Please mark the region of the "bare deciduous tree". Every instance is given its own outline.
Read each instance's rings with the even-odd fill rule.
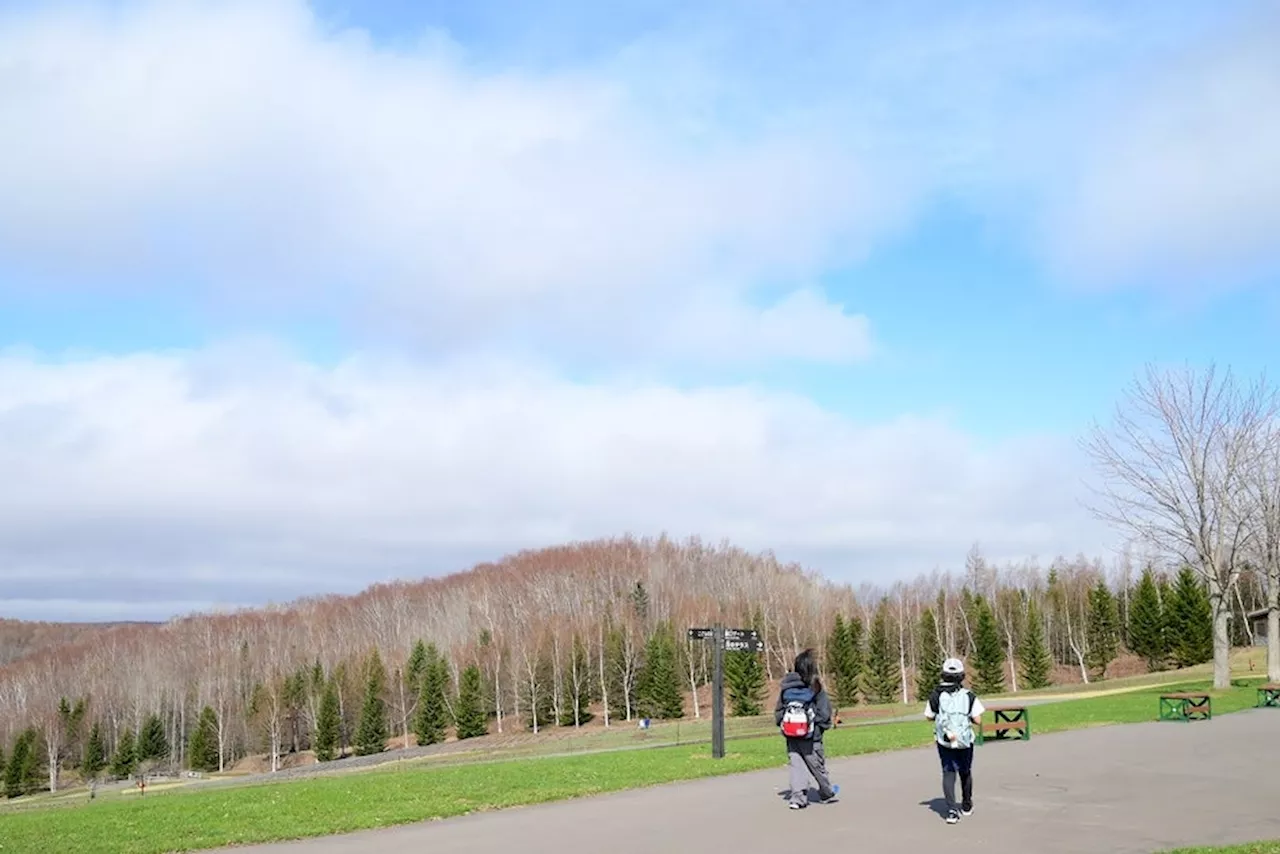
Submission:
[[[1148,365],[1144,376],[1130,385],[1117,409],[1110,429],[1095,425],[1083,445],[1104,481],[1091,508],[1097,516],[1144,539],[1168,555],[1191,565],[1206,581],[1214,620],[1214,684],[1218,689],[1229,686],[1231,593],[1243,566],[1251,525],[1247,480],[1263,419],[1263,403],[1257,389],[1242,389],[1229,371],[1220,373],[1212,366],[1206,369],[1160,370]]]
[[[1250,482],[1254,491],[1257,535],[1253,544],[1257,562],[1266,580],[1267,634],[1267,663],[1268,679],[1273,682],[1280,681],[1280,424],[1275,417],[1273,397],[1267,400],[1272,404],[1266,429],[1258,432],[1257,465],[1253,468]]]

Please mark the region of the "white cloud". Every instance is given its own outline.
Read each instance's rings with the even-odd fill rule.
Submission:
[[[743,386],[676,390],[656,385],[574,385],[532,368],[473,362],[431,368],[356,357],[328,370],[259,349],[251,358],[235,350],[42,361],[17,353],[0,359],[0,465],[7,486],[0,495],[0,555],[7,598],[125,600],[145,610],[149,602],[283,599],[305,590],[353,589],[378,578],[438,573],[513,548],[624,532],[698,534],[821,561],[817,568],[850,579],[881,580],[959,563],[975,539],[994,557],[1096,550],[1106,538],[1075,503],[1078,472],[1072,451],[1056,440],[1035,438],[984,448],[939,418],[905,416],[882,424],[863,424],[797,397]]]
[[[601,72],[483,72],[468,68],[439,36],[409,51],[379,47],[355,31],[328,31],[300,1],[226,2],[143,3],[106,13],[52,8],[0,17],[0,198],[0,263],[107,284],[178,289],[183,296],[325,306],[382,328],[397,327],[420,339],[489,344],[555,320],[555,340],[587,340],[601,327],[617,326],[635,312],[659,313],[663,321],[731,285],[727,306],[741,321],[732,335],[739,339],[773,322],[750,316],[759,285],[810,281],[830,263],[855,257],[904,207],[883,179],[834,142],[784,128],[737,137],[731,130],[690,135],[641,107],[621,81]],[[848,353],[846,344],[806,345],[804,352]],[[807,335],[846,333],[842,325],[825,323]],[[776,335],[758,346],[777,348]]]
[[[1081,284],[1145,281],[1217,288],[1280,262],[1280,85],[1280,15],[1261,5],[1258,13],[1190,50],[1164,57],[1119,81],[1108,81],[1106,91],[1092,90],[1090,103],[1067,113],[1079,122],[1065,128],[1061,120],[1053,125],[1059,139],[1045,148],[1043,181],[1050,187],[1044,226],[1051,259],[1070,279]]]

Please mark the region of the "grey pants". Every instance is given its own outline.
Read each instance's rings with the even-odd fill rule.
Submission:
[[[789,775],[790,803],[807,807],[809,782],[810,776],[816,782],[819,796],[824,799],[830,798],[834,793],[825,768],[825,751],[822,743],[808,740],[796,739],[788,739]]]

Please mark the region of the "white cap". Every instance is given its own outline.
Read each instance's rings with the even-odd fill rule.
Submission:
[[[962,661],[957,658],[949,658],[942,664],[942,673],[951,675],[964,674],[964,665]]]

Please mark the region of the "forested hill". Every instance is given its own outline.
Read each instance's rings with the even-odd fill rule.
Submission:
[[[887,587],[838,585],[766,554],[690,541],[620,538],[525,552],[448,577],[375,586],[356,596],[314,598],[279,607],[186,617],[156,626],[127,626],[66,637],[0,669],[0,744],[27,757],[16,779],[78,766],[96,773],[114,755],[117,773],[128,773],[141,762],[216,770],[250,754],[267,754],[273,769],[282,754],[318,748],[324,759],[352,745],[367,753],[396,741],[504,731],[688,714],[709,676],[707,648],[686,641],[686,628],[719,622],[758,629],[766,644],[762,655],[733,657],[733,707],[744,714],[758,707],[765,681],[780,677],[799,648],[816,647],[840,705],[915,697],[944,654],[964,655],[987,691],[1108,675],[1126,647],[1156,665],[1208,660],[1207,646],[1167,647],[1163,625],[1182,620],[1185,638],[1207,626],[1207,603],[1193,575],[1139,572],[1125,563],[1059,559],[1050,565],[992,566],[974,549],[956,574],[936,574]],[[1260,597],[1255,582],[1242,582],[1240,607],[1251,608]]]
[[[0,667],[11,663],[38,652],[74,643],[88,636],[110,629],[125,626],[134,627],[150,625],[146,623],[134,622],[79,623],[31,621],[11,619],[0,617]]]

